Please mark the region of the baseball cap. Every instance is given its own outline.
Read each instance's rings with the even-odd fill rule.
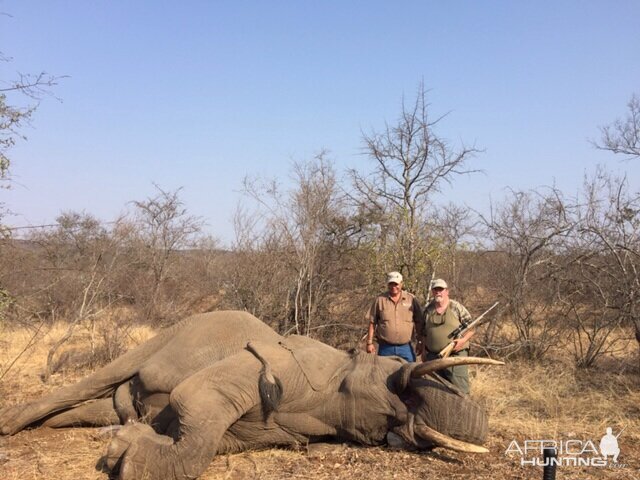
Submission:
[[[387,275],[387,284],[390,283],[395,283],[399,284],[403,282],[403,278],[401,274],[399,272],[393,271],[395,272],[389,272]]]
[[[431,282],[431,289],[440,288],[447,289],[448,287],[447,283],[442,279],[436,279]]]

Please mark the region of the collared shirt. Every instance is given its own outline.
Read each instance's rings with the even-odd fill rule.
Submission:
[[[415,325],[418,333],[422,333],[422,314],[420,305],[416,298],[408,292],[402,291],[399,299],[397,303],[392,300],[388,292],[377,297],[375,301],[367,315],[368,321],[376,326],[376,334],[379,341],[390,344],[399,345],[410,343]]]
[[[446,309],[441,314],[437,314],[435,302],[429,303],[425,309],[424,316],[424,334],[425,338],[424,342],[426,347],[429,352],[438,353],[452,341],[447,336],[461,325],[463,321],[467,322],[471,320],[471,315],[463,305],[456,301],[450,299]]]

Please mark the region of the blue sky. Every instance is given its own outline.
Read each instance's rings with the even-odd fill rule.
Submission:
[[[0,200],[17,215],[3,219],[13,225],[50,223],[62,210],[85,210],[106,221],[114,218],[129,202],[153,194],[153,181],[166,189],[184,188],[182,196],[189,211],[206,219],[207,231],[228,243],[233,237],[231,218],[239,198],[242,178],[247,174],[286,179],[292,161],[309,158],[322,149],[328,149],[338,171],[353,167],[365,171],[372,165],[361,153],[361,131],[379,130],[398,117],[403,96],[412,99],[421,80],[425,82],[434,116],[449,112],[437,131],[454,144],[462,142],[484,148],[471,165],[486,172],[459,180],[439,198],[467,204],[481,211],[504,194],[505,188],[533,188],[554,183],[570,194],[578,189],[584,174],[603,162],[616,172],[627,173],[633,188],[640,186],[640,166],[593,149],[587,140],[599,136],[597,127],[625,114],[626,103],[634,92],[640,94],[640,1],[450,1],[391,2],[109,1],[1,1],[0,32],[0,50],[14,61],[0,64],[0,80],[13,79],[18,71],[68,75],[54,91],[62,102],[49,98],[42,103],[26,133],[29,139],[12,149],[14,188],[0,192]]]

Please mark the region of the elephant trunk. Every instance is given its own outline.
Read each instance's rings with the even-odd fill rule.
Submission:
[[[421,409],[419,417],[424,423],[428,427],[455,439],[479,445],[485,442],[488,432],[488,416],[483,408],[467,396],[461,396],[439,386],[433,386],[426,390],[426,403]]]
[[[141,479],[156,480],[184,480],[197,478],[205,471],[215,454],[217,442],[215,438],[209,438],[199,435],[195,432],[175,442],[169,437],[155,433],[150,426],[138,423],[126,426],[119,431],[109,445],[106,454],[102,460],[104,465],[114,474],[119,471],[117,479],[122,480],[137,480]]]

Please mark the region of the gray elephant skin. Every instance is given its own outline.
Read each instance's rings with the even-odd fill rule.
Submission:
[[[245,312],[228,311],[194,315],[172,326],[74,385],[63,387],[32,403],[4,408],[0,413],[0,433],[12,435],[27,427],[58,427],[124,425],[112,439],[102,460],[104,467],[121,480],[148,479],[194,479],[203,473],[216,454],[337,439],[368,445],[384,445],[389,435],[408,448],[427,449],[442,447],[465,452],[483,452],[488,429],[487,415],[480,405],[432,372],[444,366],[465,363],[502,364],[494,360],[469,357],[410,364],[397,357],[381,357],[361,352],[344,352],[304,336],[280,336],[260,320]]]

